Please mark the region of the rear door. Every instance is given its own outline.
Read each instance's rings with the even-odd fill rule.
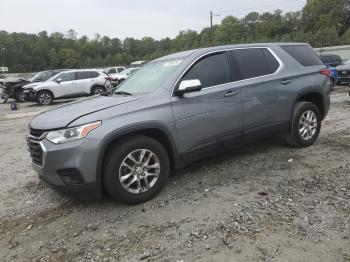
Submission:
[[[77,74],[77,78],[76,85],[77,93],[83,95],[90,94],[91,92],[91,87],[95,84],[95,80],[99,75],[99,73],[95,71],[78,71]]]
[[[240,80],[242,95],[243,105],[244,135],[248,138],[255,138],[258,134],[263,135],[283,128],[287,129],[289,124],[291,103],[293,102],[288,99],[288,85],[291,83],[286,79],[281,78],[278,73],[282,66],[282,64],[278,57],[269,48],[248,48],[244,49],[236,49],[231,51],[232,56],[239,69]]]
[[[186,94],[182,96],[172,96],[172,106],[179,143],[180,152],[184,160],[191,160],[202,157],[223,148],[222,146],[228,146],[233,144],[241,138],[243,125],[242,118],[242,108],[240,87],[233,82],[237,80],[237,73],[232,69],[231,60],[226,52],[217,52],[203,57],[192,66],[184,75],[178,84],[183,80],[192,80],[196,79],[200,80],[203,88],[201,91]]]

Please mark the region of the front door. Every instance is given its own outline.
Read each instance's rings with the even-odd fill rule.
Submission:
[[[60,98],[74,96],[77,91],[76,92],[75,83],[76,76],[75,72],[65,72],[67,73],[63,73],[56,78],[57,84],[53,90],[55,98]]]
[[[195,63],[185,74],[179,82],[183,80],[192,80],[197,79],[201,81],[203,90],[196,92],[172,97],[172,108],[178,137],[179,147],[183,160],[191,160],[202,157],[220,149],[234,144],[241,137],[243,126],[242,114],[241,91],[239,86],[235,84],[236,74],[232,69],[230,58],[226,52],[220,52],[206,56]]]

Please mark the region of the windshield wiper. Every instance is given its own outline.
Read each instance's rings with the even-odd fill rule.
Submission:
[[[113,94],[121,95],[132,96],[132,94],[128,92],[124,91],[118,91]]]

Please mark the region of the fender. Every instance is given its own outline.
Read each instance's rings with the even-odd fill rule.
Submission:
[[[291,111],[291,114],[290,119],[294,118],[293,117],[294,109],[295,105],[299,100],[302,96],[312,93],[316,93],[321,96],[322,99],[323,107],[326,108],[326,103],[325,96],[321,91],[320,93],[320,89],[316,87],[308,87],[304,89],[303,89],[299,92],[298,93],[294,100],[293,107]],[[322,113],[325,114],[325,112]]]
[[[178,156],[177,147],[175,142],[169,131],[162,125],[158,123],[144,123],[146,124],[141,124],[130,126],[120,130],[120,129],[108,135],[104,140],[98,154],[96,172],[96,179],[97,189],[101,198],[102,192],[102,178],[103,160],[108,147],[115,140],[125,135],[137,132],[141,132],[148,129],[156,129],[164,133],[171,145],[170,149],[172,153],[174,160],[174,168],[177,169],[183,166],[182,162]]]

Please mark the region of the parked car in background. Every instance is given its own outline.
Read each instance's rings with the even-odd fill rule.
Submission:
[[[1,98],[6,102],[8,98],[12,98],[19,102],[24,102],[27,100],[27,96],[23,93],[24,89],[24,85],[25,86],[31,83],[43,82],[47,80],[53,76],[65,70],[63,69],[58,69],[56,70],[50,70],[44,71],[37,73],[32,77],[28,80],[20,78],[15,78],[5,79],[1,81],[0,82],[2,86],[3,92],[2,90]]]
[[[343,64],[341,57],[337,55],[330,54],[326,54],[320,56],[323,62],[327,65],[331,72],[331,77],[330,75],[331,81],[331,89],[334,90],[335,86],[338,82],[338,72],[336,67]]]
[[[118,66],[114,67],[106,68],[105,71],[108,75],[112,74],[116,74],[120,73],[127,68],[123,66]]]
[[[337,67],[338,75],[338,83],[341,84],[350,84],[350,60],[347,60],[344,64]]]
[[[113,86],[115,86],[119,84],[130,77],[132,75],[138,70],[141,69],[138,67],[131,67],[124,70],[120,73],[114,74],[109,74],[109,75],[111,78]]]
[[[23,92],[29,100],[37,102],[38,104],[45,105],[51,104],[54,100],[68,98],[78,97],[98,94],[104,92],[111,84],[108,75],[103,70],[85,69],[79,70],[71,70],[62,72],[56,75],[44,82],[39,84],[35,83],[25,86]]]
[[[62,71],[66,71],[69,69],[57,69],[55,70],[50,70],[42,71],[38,73],[36,73],[33,77],[28,80],[31,82],[43,82],[58,74],[59,73],[64,72]]]
[[[163,57],[148,63],[120,86],[112,96],[100,96],[65,105],[38,115],[31,122],[29,126],[28,146],[32,157],[32,165],[44,183],[63,191],[91,197],[106,192],[119,201],[135,204],[149,200],[158,194],[167,181],[171,169],[177,169],[189,163],[216,153],[231,149],[245,143],[277,133],[285,134],[288,142],[295,147],[305,147],[313,145],[319,135],[322,121],[327,115],[330,105],[330,71],[324,64],[309,45],[284,43],[223,46],[187,51]]]
[[[22,102],[26,101],[26,97],[23,93],[23,86],[28,85],[26,84],[30,83],[29,81],[21,78],[17,79],[5,79],[1,81],[0,82],[1,93],[0,98],[4,100],[3,103],[6,103],[9,98],[13,98],[14,99],[18,102]]]

